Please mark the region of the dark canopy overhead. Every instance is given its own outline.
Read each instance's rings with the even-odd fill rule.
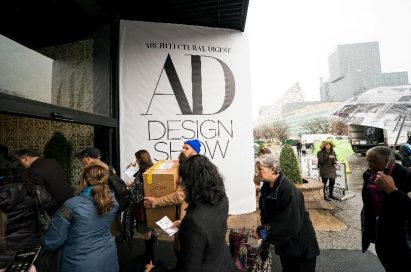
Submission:
[[[33,49],[82,39],[100,27],[116,19],[136,20],[141,21],[172,23],[234,29],[244,31],[249,0],[115,0],[42,0],[38,1],[22,0],[3,0],[1,6],[2,14],[0,18],[0,33],[28,47]]]

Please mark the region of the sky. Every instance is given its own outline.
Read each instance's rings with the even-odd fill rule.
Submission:
[[[297,80],[305,94],[306,101],[320,101],[319,89],[321,76],[326,82],[329,78],[328,65],[328,57],[336,48],[340,44],[345,44],[378,41],[379,45],[382,72],[392,72],[407,71],[411,80],[411,25],[408,17],[411,12],[411,0],[287,0],[283,1],[275,0],[251,0],[249,4],[245,28],[245,32],[249,42],[252,97],[253,101],[253,119],[257,119],[260,106],[265,105],[273,105]]]

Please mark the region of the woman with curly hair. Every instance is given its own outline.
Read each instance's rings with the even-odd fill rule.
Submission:
[[[117,252],[114,238],[111,233],[111,225],[118,209],[118,204],[110,189],[108,182],[109,171],[101,165],[90,165],[83,170],[79,181],[84,184],[84,189],[76,196],[67,200],[59,210],[53,215],[51,223],[44,236],[43,245],[45,249],[50,251],[60,248],[60,256],[59,271],[119,271]]]
[[[179,233],[180,247],[180,251],[177,263],[178,271],[235,271],[234,265],[230,255],[228,247],[225,240],[227,229],[228,207],[229,203],[225,191],[223,179],[215,165],[206,157],[202,155],[195,155],[186,160],[179,168],[179,172],[185,192],[185,200],[188,204],[187,212],[184,218],[181,222]]]

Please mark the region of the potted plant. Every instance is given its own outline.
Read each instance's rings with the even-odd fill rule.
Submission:
[[[304,197],[306,207],[309,209],[312,208],[322,208],[326,207],[323,200],[323,185],[320,181],[313,179],[308,179],[310,178],[303,179],[301,174],[299,165],[297,159],[293,150],[290,145],[284,145],[281,151],[280,156],[280,160],[281,172],[290,180],[291,180],[302,193]]]
[[[285,144],[282,148],[279,159],[280,161],[281,171],[285,176],[296,184],[303,184],[303,180],[300,171],[300,167],[299,167],[297,159],[291,146],[287,144]]]

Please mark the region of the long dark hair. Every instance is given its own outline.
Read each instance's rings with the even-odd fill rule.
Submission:
[[[140,150],[136,152],[135,155],[136,158],[140,169],[146,169],[152,166],[153,164],[151,157],[148,151],[146,150]]]
[[[222,176],[220,174],[217,167],[205,156],[201,155],[193,155],[182,163],[179,168],[179,172],[185,192],[185,201],[190,204],[200,204],[198,203],[213,205],[222,200],[226,195]]]

